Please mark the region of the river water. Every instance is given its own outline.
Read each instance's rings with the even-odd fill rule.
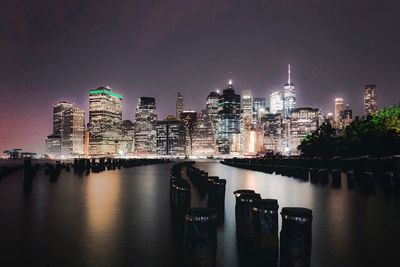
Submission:
[[[63,171],[57,182],[51,183],[41,170],[35,180],[31,191],[27,194],[23,189],[23,180],[21,171],[0,180],[0,266],[176,266],[176,252],[171,226],[169,203],[169,170],[172,164],[159,164],[79,176]],[[218,251],[217,260],[218,266],[239,266],[236,247],[234,205],[235,201],[233,191],[239,189],[253,189],[261,194],[263,198],[277,198],[281,207],[298,206],[312,209],[314,216],[312,237],[312,266],[391,266],[398,261],[398,242],[400,238],[400,200],[386,196],[378,185],[374,194],[367,195],[357,190],[348,190],[344,178],[341,189],[333,189],[329,185],[321,186],[278,175],[273,175],[225,166],[216,162],[200,162],[195,165],[211,174],[227,180],[225,220],[218,230]],[[192,206],[201,205],[202,201],[193,193]]]

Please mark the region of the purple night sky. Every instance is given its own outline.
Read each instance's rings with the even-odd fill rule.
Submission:
[[[400,74],[400,42],[399,1],[337,0],[274,0],[256,1],[222,0],[183,1],[123,0],[119,1],[105,0],[55,0],[31,1],[16,0],[0,2],[0,88],[1,92],[0,119],[0,150],[19,147],[29,151],[44,152],[44,139],[52,131],[52,105],[61,100],[71,101],[87,111],[88,103],[88,90],[103,85],[108,85],[124,96],[124,119],[133,119],[136,101],[139,96],[151,96],[156,97],[159,118],[164,118],[166,114],[174,114],[176,94],[180,90],[185,98],[185,107],[199,110],[205,108],[205,98],[211,90],[225,87],[230,71],[236,90],[252,89],[255,97],[267,97],[271,90],[282,88],[285,81],[287,64],[292,64],[298,106],[312,105],[322,108],[322,113],[333,112],[333,99],[341,95],[357,115],[362,114],[364,84],[377,83],[379,107],[400,102]]]

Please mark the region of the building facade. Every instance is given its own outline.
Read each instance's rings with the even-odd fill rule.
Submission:
[[[75,156],[84,154],[84,142],[85,120],[85,111],[76,107],[71,103],[65,101],[61,101],[53,106],[53,133],[46,138],[46,152],[54,155]]]
[[[286,84],[284,85],[283,96],[283,112],[285,117],[289,117],[291,112],[296,106],[296,101],[295,88],[293,83],[291,80],[291,68],[289,63],[288,68],[288,80]]]
[[[178,93],[176,103],[176,118],[179,120],[181,117],[181,113],[183,112],[184,108],[184,99],[183,95],[179,92]]]
[[[270,112],[271,114],[275,114],[282,113],[283,111],[283,100],[282,95],[280,91],[273,91],[270,95]]]
[[[89,121],[88,125],[89,137],[89,152],[90,156],[110,156],[117,155],[118,151],[118,143],[121,138],[122,130],[122,105],[123,97],[117,93],[113,92],[111,88],[107,87],[101,87],[89,91]]]
[[[343,98],[335,98],[334,109],[334,127],[338,129],[342,128],[341,127],[341,123],[340,118],[341,113],[344,111],[344,102]]]
[[[236,152],[237,148],[240,147],[240,110],[241,112],[240,103],[240,95],[236,94],[233,88],[232,81],[230,80],[227,88],[223,92],[219,101],[218,108],[217,144],[219,154],[229,154],[232,152]],[[232,144],[234,147],[232,148]]]
[[[186,130],[183,122],[176,120],[165,120],[163,121],[158,121],[156,129],[157,129],[157,155],[162,156],[177,156],[181,157],[185,156],[186,152]]]
[[[157,153],[157,112],[155,98],[151,97],[140,97],[137,102],[135,117],[135,125],[134,148],[135,154],[143,156]]]
[[[374,84],[368,84],[370,85],[365,85],[364,100],[364,113],[365,115],[369,115],[373,114],[377,112],[377,94],[376,85]]]
[[[212,156],[216,153],[215,146],[215,136],[212,124],[212,121],[209,115],[207,110],[202,110],[197,119],[197,123],[196,123],[192,137],[192,155],[200,157]]]

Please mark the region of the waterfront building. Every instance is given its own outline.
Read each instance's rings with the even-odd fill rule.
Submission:
[[[373,114],[377,112],[377,96],[376,85],[374,84],[368,84],[370,85],[365,85],[364,100],[364,113],[365,115],[369,115]]]
[[[243,155],[249,156],[251,155],[255,155],[264,151],[264,132],[263,125],[261,124],[257,124],[245,130],[243,141]]]
[[[341,126],[340,119],[340,115],[342,111],[343,113],[344,107],[344,103],[343,98],[335,98],[334,115],[334,126],[335,128],[340,129],[340,124]]]
[[[202,157],[207,156],[213,156],[215,153],[215,136],[212,124],[212,122],[207,110],[202,110],[197,119],[197,120],[192,137],[192,156],[198,156]]]
[[[240,102],[240,95],[236,94],[233,88],[232,80],[229,80],[228,87],[223,92],[220,98],[218,106],[218,115],[217,138],[217,142],[218,152],[222,154],[229,154],[232,152],[236,153],[238,147],[238,142],[240,145]],[[233,142],[235,139],[239,138],[239,141]],[[232,149],[231,145],[234,145],[234,152]]]
[[[89,91],[89,121],[88,125],[89,137],[89,152],[90,156],[112,156],[117,154],[118,150],[118,141],[120,140],[122,131],[122,104],[123,98],[120,94],[114,93],[110,87],[100,87]]]
[[[135,127],[135,123],[134,123],[130,120],[124,120],[122,123],[122,137],[119,142],[118,150],[118,154],[120,155],[124,155],[135,152],[134,151],[134,143]]]
[[[186,153],[186,130],[184,124],[184,122],[176,120],[171,120],[165,119],[167,120],[159,121],[157,123],[157,154],[160,156],[178,156],[183,157]]]
[[[317,130],[320,124],[320,113],[319,109],[308,107],[298,108],[292,110],[289,123],[290,123],[289,127],[288,136],[289,144],[288,149],[282,152],[287,155],[297,155],[300,153],[298,147],[303,139],[308,135],[312,133]]]
[[[282,113],[283,111],[283,100],[282,95],[280,91],[273,91],[270,95],[270,113],[273,114]]]
[[[184,108],[184,99],[183,95],[179,92],[178,93],[176,103],[176,118],[179,120],[181,117],[181,113],[183,112]]]
[[[288,68],[288,80],[286,84],[284,85],[283,96],[283,112],[285,117],[289,117],[291,112],[296,106],[296,101],[295,88],[293,83],[291,80],[291,68],[289,63]]]
[[[135,116],[135,126],[134,145],[134,149],[136,155],[143,156],[157,154],[157,112],[155,98],[151,97],[139,97],[137,103],[136,111]]]
[[[184,124],[186,131],[186,151],[187,155],[191,155],[192,153],[192,145],[194,128],[196,124],[197,118],[197,112],[193,110],[186,110],[181,113],[181,117],[180,119]]]
[[[78,108],[73,104],[65,101],[61,101],[53,106],[53,133],[46,138],[46,152],[58,156],[62,155],[66,156],[77,155],[82,155],[84,152],[84,146],[85,114],[84,110]]]

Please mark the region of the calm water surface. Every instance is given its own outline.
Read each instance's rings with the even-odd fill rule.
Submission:
[[[174,245],[169,212],[169,170],[172,164],[164,164],[139,167],[80,176],[63,172],[57,183],[52,183],[40,172],[29,195],[23,192],[21,171],[0,181],[0,266],[176,266],[176,250]],[[342,189],[332,189],[328,186],[318,186],[290,178],[234,168],[214,162],[200,162],[195,165],[214,175],[227,179],[225,222],[218,230],[218,266],[239,266],[237,257],[236,246],[233,191],[237,189],[254,189],[265,198],[278,198],[280,207],[291,206],[300,206],[312,209],[314,214],[313,231],[312,266],[391,266],[398,258],[398,242],[400,238],[400,200],[386,197],[378,186],[375,195],[366,195],[356,190],[349,191],[343,178]],[[193,194],[192,205],[202,205],[203,201]]]

